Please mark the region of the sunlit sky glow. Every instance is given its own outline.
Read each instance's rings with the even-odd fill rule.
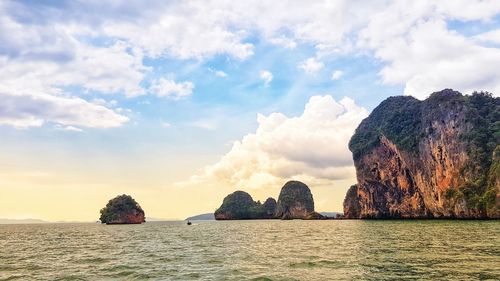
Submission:
[[[0,203],[0,218],[37,218],[54,221],[65,220],[94,221],[107,200],[119,194],[129,193],[142,205],[148,217],[174,219],[215,210],[227,194],[238,189],[246,190],[256,199],[277,198],[281,186],[289,179],[302,180],[311,187],[318,211],[341,211],[345,190],[357,180],[347,143],[357,125],[377,105],[388,96],[406,94],[422,99],[434,91],[449,87],[467,94],[478,89],[500,94],[500,1],[459,0],[453,1],[102,1],[0,1]]]

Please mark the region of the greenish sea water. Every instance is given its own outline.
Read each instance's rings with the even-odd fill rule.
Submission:
[[[0,280],[401,280],[500,280],[500,221],[451,221],[447,220],[387,221],[334,220],[326,221],[290,221],[269,220],[265,221],[215,221],[195,222],[191,227],[182,222],[157,222],[137,225],[62,224],[0,225]]]

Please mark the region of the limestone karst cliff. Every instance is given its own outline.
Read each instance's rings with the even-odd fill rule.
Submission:
[[[344,202],[344,215],[348,218],[500,218],[500,163],[500,98],[496,98],[487,93],[477,93],[466,95],[447,89],[433,94],[423,102],[408,96],[391,97],[384,101],[359,125],[349,144],[354,160],[357,176],[357,184],[349,189]]]
[[[235,191],[224,198],[222,205],[216,210],[214,214],[216,220],[229,220],[252,219],[264,219],[269,217],[267,211],[264,207],[260,202],[256,202],[252,199],[251,195],[243,191]],[[270,198],[266,202],[270,201],[271,202],[266,204],[267,209],[274,199]],[[271,210],[273,212],[275,211]]]
[[[288,181],[282,188],[278,199],[275,216],[282,219],[302,219],[313,218],[309,215],[314,212],[314,201],[310,190],[308,186],[301,182],[297,181]]]
[[[215,211],[214,215],[217,220],[259,219],[325,219],[328,218],[318,213],[314,212],[314,201],[310,190],[304,183],[297,181],[288,181],[282,188],[279,197],[278,202],[272,198],[268,198],[262,205],[259,201],[255,202],[249,194],[243,191],[236,191],[225,197],[221,206]]]

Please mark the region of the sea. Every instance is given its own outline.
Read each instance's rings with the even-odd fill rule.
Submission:
[[[189,226],[184,221],[162,222],[150,222],[140,225],[103,225],[95,223],[59,224],[0,225],[0,280],[500,280],[500,221],[432,220],[338,220],[312,221],[250,220],[246,221],[195,221]]]

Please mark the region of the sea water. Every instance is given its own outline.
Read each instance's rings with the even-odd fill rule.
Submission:
[[[305,221],[256,220],[252,221],[195,221],[190,227],[184,222],[153,222],[140,225],[60,224],[0,225],[0,280],[400,280],[500,280],[500,221],[402,220],[375,221],[349,220]]]

